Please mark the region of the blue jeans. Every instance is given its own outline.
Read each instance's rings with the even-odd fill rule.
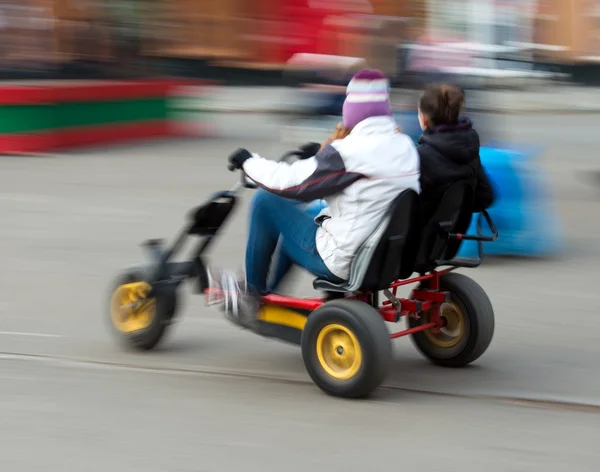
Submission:
[[[257,190],[251,205],[249,237],[246,252],[246,278],[250,289],[259,294],[274,292],[293,265],[302,267],[314,275],[338,283],[343,281],[331,273],[323,261],[316,248],[316,234],[318,227],[313,219],[320,210],[320,203],[311,203],[308,208],[299,202],[286,199],[262,190]],[[277,259],[271,271],[273,255]],[[272,278],[268,284],[269,274]]]

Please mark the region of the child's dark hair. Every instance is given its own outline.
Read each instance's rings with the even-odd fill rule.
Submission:
[[[429,118],[432,126],[456,124],[465,101],[465,95],[462,89],[452,84],[433,84],[426,87],[420,98],[419,105],[420,111]]]

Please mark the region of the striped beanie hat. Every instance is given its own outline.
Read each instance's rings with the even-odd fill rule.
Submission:
[[[377,116],[391,116],[392,114],[389,99],[389,82],[385,76],[381,71],[372,69],[363,69],[353,76],[347,87],[346,94],[346,98],[343,105],[343,124],[345,128],[352,128],[365,119]]]

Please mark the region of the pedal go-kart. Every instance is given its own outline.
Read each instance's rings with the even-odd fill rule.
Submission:
[[[494,332],[494,312],[487,294],[474,280],[452,271],[459,267],[477,267],[482,261],[482,242],[495,240],[498,234],[493,223],[485,211],[477,218],[477,235],[465,235],[472,218],[471,205],[474,191],[465,183],[456,183],[448,189],[441,204],[430,212],[426,224],[420,224],[424,211],[417,193],[409,190],[402,192],[393,203],[386,218],[361,248],[352,264],[350,279],[339,285],[317,278],[312,285],[326,296],[315,298],[295,298],[273,294],[263,297],[257,331],[260,335],[300,345],[305,366],[313,382],[327,394],[343,397],[365,397],[382,383],[391,367],[392,355],[391,340],[409,335],[423,355],[437,365],[460,368],[478,359],[488,348]],[[217,193],[190,213],[189,220],[171,245],[167,247],[161,240],[150,240],[145,243],[151,258],[150,263],[128,269],[118,277],[110,301],[110,318],[115,331],[127,346],[147,351],[156,346],[176,318],[178,290],[184,281],[192,281],[200,295],[206,292],[208,279],[203,256],[235,206],[240,188],[257,188],[242,174],[242,180],[231,190]],[[480,248],[478,256],[471,259],[453,259],[464,239],[477,241]],[[172,259],[190,236],[198,237],[199,241],[188,261],[178,262]],[[390,334],[385,322],[397,323],[402,319],[406,320],[407,328]],[[401,298],[397,290],[410,284],[418,284],[407,298]],[[482,236],[481,219],[487,220],[491,236]],[[292,159],[298,152],[289,152],[282,159]],[[386,299],[380,304],[380,291]]]

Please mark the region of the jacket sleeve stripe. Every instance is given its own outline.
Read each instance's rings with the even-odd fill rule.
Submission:
[[[327,197],[341,191],[358,180],[364,177],[362,174],[344,171],[317,177],[317,172],[301,185],[285,189],[274,189],[267,186],[258,181],[254,181],[264,189],[284,197],[304,201],[310,201]]]

